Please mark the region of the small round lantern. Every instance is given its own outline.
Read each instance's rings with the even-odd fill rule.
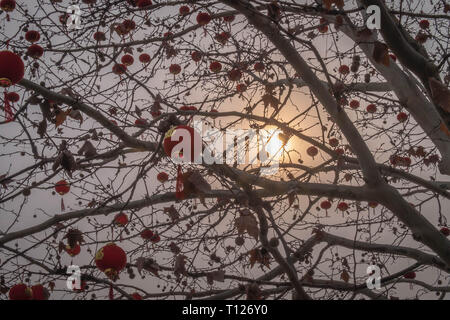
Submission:
[[[112,281],[116,281],[119,277],[121,270],[125,268],[127,261],[126,254],[122,248],[113,243],[109,243],[102,248],[96,253],[95,260],[97,268],[106,274]]]

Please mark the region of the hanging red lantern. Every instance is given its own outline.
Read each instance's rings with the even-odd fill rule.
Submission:
[[[376,208],[378,205],[378,203],[374,201],[369,201],[368,204],[369,207],[372,208]]]
[[[112,69],[113,73],[119,75],[119,76],[123,74],[127,71],[127,69],[126,65],[122,64],[115,64]]]
[[[140,234],[141,238],[145,239],[146,240],[151,240],[154,236],[154,234],[152,230],[148,229],[144,229]]]
[[[169,68],[169,72],[174,75],[176,75],[180,73],[181,71],[181,66],[177,64],[172,64]]]
[[[202,56],[201,52],[197,51],[194,51],[191,53],[191,57],[194,62],[199,62],[201,60]]]
[[[222,67],[221,63],[217,61],[212,61],[214,62],[211,62],[209,69],[210,67],[210,69],[213,73],[217,73],[221,71]]]
[[[450,229],[446,227],[442,227],[440,230],[440,231],[443,235],[447,237],[450,236]]]
[[[218,34],[217,34],[214,39],[220,43],[220,44],[225,45],[229,39],[230,37],[230,33],[226,32],[222,32]]]
[[[58,194],[62,196],[66,194],[70,191],[70,185],[65,180],[61,180],[55,184],[55,190]],[[64,201],[62,197],[61,199],[61,211],[64,211],[65,209]]]
[[[230,71],[229,70],[228,76],[231,81],[238,81],[240,80],[242,76],[242,72],[238,69],[235,68]]]
[[[190,13],[190,8],[188,6],[184,5],[180,7],[179,10],[180,15],[184,16]]]
[[[152,5],[152,1],[150,0],[138,0],[137,3],[137,7],[140,8],[144,8]]]
[[[162,183],[166,182],[167,181],[169,177],[167,173],[163,172],[159,172],[161,173],[158,173],[157,178],[158,181]]]
[[[45,288],[42,284],[38,284],[31,287],[32,293],[32,300],[48,300],[50,295],[50,294],[47,288]]]
[[[15,0],[1,0],[0,3],[0,7],[3,11],[7,12],[11,12],[15,9],[16,5],[16,4]]]
[[[330,146],[335,147],[337,147],[339,144],[339,140],[335,138],[331,138],[329,141]]]
[[[347,203],[343,202],[340,202],[337,207],[340,211],[344,211],[348,210],[349,207]]]
[[[66,194],[70,191],[70,186],[67,181],[63,180],[61,180],[55,184],[55,190],[58,194],[62,196]]]
[[[377,110],[377,108],[375,104],[369,104],[366,109],[367,112],[370,113],[375,113]]]
[[[139,61],[144,64],[148,64],[151,60],[151,59],[150,55],[146,54],[147,53],[142,53],[139,57]]]
[[[97,268],[106,274],[112,281],[115,281],[120,277],[118,276],[122,269],[126,267],[127,259],[126,254],[122,248],[113,243],[109,243],[102,248],[96,253],[95,260]]]
[[[187,130],[190,135],[190,147],[191,159],[192,163],[201,153],[201,150],[195,150],[195,142],[199,141],[201,145],[201,138],[199,134],[191,127],[184,125],[180,125],[172,128],[166,133],[163,143],[163,147],[165,152],[167,156],[172,157],[172,151],[175,146],[183,140],[183,136],[180,136],[178,141],[173,141],[172,136],[179,130]],[[176,188],[176,199],[181,200],[185,198],[183,182],[183,174],[181,169],[181,165],[178,165],[177,171]],[[184,156],[181,154],[177,155],[181,158]]]
[[[127,54],[125,55],[121,58],[121,62],[126,66],[129,66],[133,64],[134,63],[134,59],[132,55]]]
[[[6,98],[9,102],[14,103],[19,101],[20,99],[20,95],[15,92],[9,92],[8,94],[7,92]]]
[[[204,12],[200,12],[197,16],[196,20],[199,25],[204,26],[208,24],[211,20],[211,15],[210,17],[209,13]]]
[[[66,245],[66,246],[64,250],[72,257],[77,256],[81,251],[81,247],[78,243],[72,247],[70,245]]]
[[[318,153],[318,149],[316,147],[312,146],[307,149],[307,154],[312,157],[315,157]]]
[[[400,112],[397,116],[397,120],[400,122],[404,122],[408,119],[408,115],[404,112]]]
[[[98,31],[93,34],[93,36],[94,40],[98,42],[105,41],[106,39],[105,33],[100,31]]]
[[[346,65],[342,65],[339,67],[339,71],[338,69],[339,73],[340,73],[344,75],[346,75],[350,73],[350,68]]]
[[[262,62],[258,62],[256,63],[255,63],[254,67],[255,71],[259,72],[263,72],[265,68],[265,66]]]
[[[9,289],[9,299],[12,300],[31,300],[33,295],[31,288],[30,288],[26,285],[22,283],[20,284],[15,285]]]
[[[136,24],[133,20],[127,19],[122,22],[122,24],[124,27],[128,32],[134,30],[136,28]]]
[[[41,58],[44,52],[44,49],[40,46],[36,44],[32,44],[32,45],[28,47],[27,51],[27,55],[34,59],[38,59]]]
[[[121,227],[125,227],[128,222],[129,222],[128,216],[124,213],[118,213],[114,218],[113,223]]]
[[[242,93],[246,91],[247,87],[245,84],[241,83],[237,85],[236,88],[237,92]]]
[[[25,70],[24,64],[21,58],[16,54],[10,51],[0,51],[0,86],[5,88],[14,85],[19,82],[23,78]]]
[[[321,208],[325,210],[327,210],[331,208],[331,202],[327,200],[323,201],[322,201],[320,205]]]
[[[419,23],[420,28],[423,29],[428,29],[430,25],[429,21],[427,20],[421,20]]]
[[[38,31],[32,30],[30,30],[26,32],[25,37],[26,40],[32,43],[39,41],[40,37],[40,35]]]
[[[355,109],[359,108],[360,104],[359,101],[355,100],[351,100],[350,103],[350,108]]]

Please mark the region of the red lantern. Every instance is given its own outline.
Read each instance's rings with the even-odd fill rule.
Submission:
[[[48,300],[48,299],[50,295],[49,291],[41,284],[38,284],[31,287],[32,293],[32,300]]]
[[[331,202],[327,200],[323,201],[322,201],[320,205],[321,208],[325,210],[327,210],[331,208]]]
[[[157,178],[158,181],[162,183],[166,182],[167,181],[169,177],[168,177],[167,173],[163,172],[159,172],[161,173],[158,173]]]
[[[127,54],[125,55],[121,58],[121,62],[126,66],[129,66],[133,64],[134,63],[134,59],[132,55]]]
[[[124,20],[122,24],[124,27],[128,32],[134,30],[136,28],[136,24],[133,20],[127,19],[128,20]]]
[[[24,64],[21,58],[16,54],[10,51],[0,51],[0,86],[4,87],[8,87],[17,83],[23,78],[25,70]]]
[[[128,216],[124,213],[118,213],[114,218],[113,223],[121,227],[125,227],[128,222],[129,222]]]
[[[98,32],[95,32],[93,36],[94,40],[98,42],[105,41],[106,39],[106,37],[104,33],[100,31],[96,31]]]
[[[172,64],[169,68],[169,72],[172,74],[176,75],[180,73],[181,71],[181,66],[177,64]]]
[[[178,141],[172,141],[172,135],[178,131],[176,130],[187,130],[190,135],[190,147],[191,159],[189,160],[194,161],[200,154],[202,150],[195,150],[195,142],[199,141],[201,145],[201,138],[199,134],[191,127],[184,125],[180,125],[172,128],[166,133],[163,143],[163,147],[165,152],[167,156],[172,157],[172,151],[175,146],[183,140],[183,136],[180,136]],[[178,165],[177,173],[176,188],[176,198],[181,201],[185,196],[184,192],[183,181],[181,165]],[[180,154],[178,155],[180,158],[184,155]]]
[[[184,16],[190,13],[190,8],[188,6],[184,5],[180,7],[179,10],[180,15]]]
[[[61,180],[55,184],[55,190],[58,194],[62,196],[66,194],[70,191],[70,185],[65,180]],[[63,198],[61,198],[61,211],[64,211],[65,209]]]
[[[421,20],[419,23],[420,28],[423,29],[428,29],[430,25],[429,21],[427,20]]]
[[[141,238],[142,238],[146,240],[151,240],[154,236],[154,234],[152,230],[148,229],[144,229],[140,234]]]
[[[307,154],[312,157],[315,157],[318,153],[318,149],[316,147],[312,146],[307,149]]]
[[[336,147],[340,144],[339,143],[338,139],[335,138],[331,138],[329,141],[330,146],[335,147]]]
[[[238,69],[231,69],[233,70],[229,71],[228,76],[231,81],[239,81],[241,79],[242,75],[241,71]]]
[[[151,6],[152,5],[152,1],[150,0],[138,0],[137,3],[137,7],[140,8],[144,8],[148,6]]]
[[[344,74],[342,75],[346,75],[350,73],[350,70],[348,66],[346,65],[341,65],[339,68],[339,73]]]
[[[121,271],[126,266],[127,260],[126,254],[122,248],[113,243],[109,243],[102,248],[96,253],[95,260],[97,268],[106,274],[112,281],[116,281],[119,277],[118,275]]]
[[[197,16],[196,20],[199,25],[204,26],[208,24],[211,20],[211,15],[210,17],[209,13],[204,12],[200,12]]]
[[[68,245],[66,245],[65,250],[69,255],[73,257],[78,255],[81,251],[81,246],[77,243],[73,248]]]
[[[236,88],[237,92],[242,93],[246,91],[247,87],[245,84],[241,83],[237,85]]]
[[[149,63],[151,59],[149,55],[145,53],[142,53],[139,57],[139,61],[142,63],[146,64]]]
[[[444,236],[448,237],[450,234],[450,229],[446,227],[442,227],[440,230],[440,231]]]
[[[7,92],[6,99],[9,101],[13,103],[18,102],[20,100],[20,96],[15,92],[9,92],[8,94]]]
[[[15,285],[9,289],[9,299],[12,300],[31,300],[33,295],[31,288],[30,288],[26,285],[22,283],[20,284]]]
[[[378,203],[374,201],[370,201],[369,203],[368,201],[368,206],[371,208],[376,208],[378,205]]]
[[[58,194],[62,196],[66,194],[70,191],[70,186],[67,181],[63,180],[61,180],[55,184],[55,190]]]
[[[375,104],[369,104],[366,109],[367,112],[370,113],[375,113],[377,110],[377,108]]]
[[[39,31],[31,30],[26,32],[25,37],[26,40],[32,43],[39,41],[40,37]]]
[[[16,4],[15,0],[1,0],[0,3],[0,7],[3,11],[7,12],[11,12],[15,9],[16,5]]]
[[[347,203],[343,202],[340,202],[337,207],[340,211],[344,211],[348,210],[349,207]]]
[[[213,61],[212,63],[211,61],[210,67],[209,67],[212,72],[217,73],[221,71],[222,67],[221,63],[217,61]]]
[[[265,68],[265,66],[262,62],[258,62],[256,63],[255,63],[254,67],[255,71],[259,72],[263,72]]]
[[[199,62],[201,60],[202,56],[201,52],[197,51],[194,51],[191,53],[191,57],[194,62]]]
[[[225,45],[229,39],[230,37],[230,33],[226,32],[221,32],[215,36],[215,40],[219,42],[220,44]]]
[[[32,45],[28,47],[27,51],[27,55],[34,59],[38,59],[41,58],[44,52],[44,49],[40,46],[36,44],[32,44]]]
[[[127,69],[126,65],[122,64],[115,64],[112,69],[113,73],[119,75],[119,76],[125,73]]]
[[[408,115],[406,113],[402,112],[400,112],[397,116],[397,120],[400,122],[404,122],[408,119]]]
[[[350,108],[355,109],[359,108],[360,105],[359,101],[355,100],[351,100],[353,101],[350,101]]]

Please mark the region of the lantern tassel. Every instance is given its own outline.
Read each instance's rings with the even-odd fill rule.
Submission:
[[[109,300],[114,300],[114,297],[113,286],[114,285],[110,284],[109,293]]]
[[[176,199],[181,200],[185,199],[184,198],[184,193],[183,178],[182,174],[181,165],[178,165],[177,173],[176,188]]]
[[[5,90],[4,97],[5,106],[4,104],[5,114],[5,116],[6,122],[10,122],[13,121],[14,117],[14,115],[8,99],[7,98],[7,93]]]
[[[65,206],[63,198],[61,198],[61,211],[65,211]]]

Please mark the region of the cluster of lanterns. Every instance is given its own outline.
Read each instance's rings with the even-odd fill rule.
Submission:
[[[19,283],[10,288],[9,293],[9,299],[12,300],[48,300],[50,295],[48,290],[41,284],[33,285],[35,286],[29,287],[23,283]]]

